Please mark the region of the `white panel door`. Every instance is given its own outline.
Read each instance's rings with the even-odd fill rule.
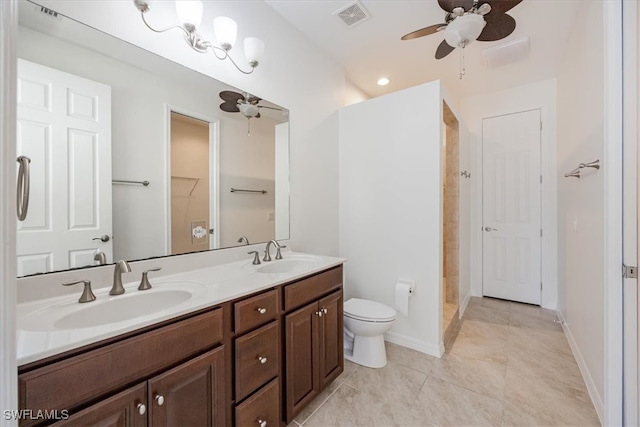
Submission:
[[[94,257],[97,252],[105,252],[108,262],[113,262],[112,247],[111,173],[111,90],[109,86],[24,60],[18,60],[18,100],[17,153],[31,158],[31,191],[28,217],[18,224],[17,252],[19,276],[79,267],[96,264]],[[103,236],[109,236],[107,243],[98,239]]]
[[[524,112],[484,119],[482,128],[483,154],[483,294],[487,296],[540,305],[541,281],[541,200],[540,155],[541,149],[540,110]]]

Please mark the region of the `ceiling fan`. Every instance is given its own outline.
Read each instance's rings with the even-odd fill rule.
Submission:
[[[261,118],[260,111],[261,108],[276,110],[285,112],[280,108],[259,105],[261,99],[248,93],[240,93],[232,91],[223,91],[218,94],[224,102],[220,104],[220,109],[226,112],[232,113],[239,112],[243,114],[248,120],[247,135],[250,135],[250,118]]]
[[[226,112],[234,113],[235,112],[240,112],[248,119],[261,117],[259,109],[263,108],[282,111],[282,109],[278,108],[261,105],[258,104],[262,99],[247,93],[240,93],[232,91],[222,91],[219,95],[224,102],[220,104],[220,109]]]
[[[482,41],[495,41],[505,38],[515,30],[516,24],[515,19],[506,13],[523,0],[438,0],[438,4],[446,12],[444,23],[436,24],[414,31],[403,36],[401,40],[409,40],[444,31],[445,37],[436,50],[435,59],[441,59],[445,57],[458,47],[463,48],[475,40]]]

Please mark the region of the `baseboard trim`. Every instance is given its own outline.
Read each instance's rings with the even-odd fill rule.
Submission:
[[[470,301],[471,296],[470,292],[465,298],[459,308],[459,315],[460,319],[462,318],[467,307]]]
[[[412,349],[426,354],[440,358],[444,353],[444,345],[442,342],[436,345],[397,333],[392,332],[388,332],[384,334],[385,341],[386,341]]]
[[[557,316],[562,323],[562,327],[580,371],[585,382],[588,392],[598,416],[601,424],[604,425],[604,406],[603,401],[597,390],[595,383],[591,375],[584,359],[567,323],[565,318],[560,310],[556,310]]]

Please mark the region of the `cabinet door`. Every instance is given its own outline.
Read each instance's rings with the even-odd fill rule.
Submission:
[[[147,415],[146,411],[147,395],[146,382],[124,391],[118,394],[93,405],[71,416],[66,420],[53,424],[57,427],[68,426],[86,426],[117,427],[143,427],[147,426]]]
[[[343,298],[342,291],[338,291],[318,301],[319,311],[323,314],[321,319],[319,335],[321,342],[320,348],[321,354],[318,368],[319,374],[320,388],[322,389],[336,378],[342,373],[344,365],[343,350]]]
[[[317,366],[320,356],[318,333],[319,328],[318,303],[314,302],[290,314],[285,317],[285,342],[286,374],[286,409],[287,423],[291,422],[294,418],[320,391]]]
[[[224,347],[220,347],[182,364],[150,380],[148,386],[149,420],[152,426],[209,426],[224,425],[224,396],[225,384],[224,357]]]

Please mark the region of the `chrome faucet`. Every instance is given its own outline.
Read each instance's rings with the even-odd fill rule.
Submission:
[[[94,261],[98,261],[99,265],[106,265],[107,262],[106,255],[104,252],[97,252],[94,256]]]
[[[281,250],[282,248],[286,248],[286,246],[284,245],[280,245],[275,239],[270,241],[269,241],[266,246],[265,253],[263,260],[264,261],[266,262],[271,261],[270,250],[272,244],[276,247],[277,251],[275,259],[280,260],[278,259],[282,259]]]
[[[247,245],[249,245],[250,244],[247,237],[246,236],[242,236],[236,241],[239,243],[243,243],[243,242]]]
[[[113,284],[112,288],[109,293],[111,295],[119,295],[124,293],[125,291],[122,284],[122,274],[123,272],[127,273],[132,271],[127,261],[121,260],[115,263],[115,267],[114,272]]]

